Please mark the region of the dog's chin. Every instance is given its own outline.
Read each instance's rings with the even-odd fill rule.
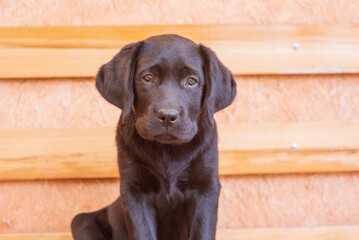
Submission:
[[[193,138],[187,139],[183,139],[170,134],[165,132],[161,134],[152,136],[153,135],[148,135],[144,134],[140,131],[138,131],[139,134],[143,139],[152,141],[156,141],[163,144],[183,144],[191,141],[192,139]]]
[[[158,142],[164,144],[182,144],[190,142],[194,137],[197,133],[198,129],[196,123],[188,124],[186,129],[182,126],[177,126],[177,128],[166,128],[160,125],[152,124],[148,124],[148,120],[144,123],[142,119],[139,119],[135,125],[136,130],[140,137],[146,140]]]
[[[167,132],[157,133],[153,133],[151,134],[145,131],[141,128],[137,128],[136,126],[136,129],[141,138],[151,141],[156,141],[163,144],[183,144],[189,142],[193,139],[194,135],[192,136],[185,136],[187,137],[182,136],[180,137],[173,134]]]
[[[162,133],[164,134],[157,135],[153,137],[155,140],[163,144],[180,144],[185,143],[190,141],[192,139],[181,139],[172,135],[168,133]]]

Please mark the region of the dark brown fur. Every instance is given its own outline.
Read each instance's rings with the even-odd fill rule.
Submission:
[[[117,129],[116,139],[118,154],[118,162],[121,180],[120,187],[121,197],[109,206],[96,212],[79,214],[72,221],[72,232],[75,240],[99,240],[103,239],[128,240],[177,240],[181,239],[200,240],[215,240],[218,200],[220,189],[218,166],[217,130],[213,117],[214,113],[228,106],[234,99],[236,92],[236,85],[232,75],[211,50],[202,45],[198,45],[187,39],[176,35],[163,35],[150,38],[144,41],[127,45],[108,63],[102,66],[96,78],[96,87],[105,99],[123,110]]]

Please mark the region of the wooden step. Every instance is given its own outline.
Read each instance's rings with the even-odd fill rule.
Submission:
[[[142,40],[150,36],[169,33],[175,33],[184,36],[213,48],[219,57],[234,74],[297,74],[320,73],[359,73],[359,24],[355,25],[215,25],[178,25],[122,26],[57,27],[0,27],[0,78],[38,78],[79,77],[94,77],[100,65],[108,61],[127,43]]]
[[[359,122],[333,123],[263,123],[223,124],[219,125],[219,140],[220,160],[219,171],[221,175],[254,174],[285,173],[314,172],[328,172],[359,171]],[[102,128],[47,129],[38,130],[28,129],[0,130],[0,180],[28,179],[55,179],[78,178],[114,178],[119,176],[116,162],[115,137],[115,127]]]
[[[218,229],[216,240],[352,240],[359,239],[359,226],[341,226],[339,227],[331,227],[309,228],[274,228],[252,229],[240,229],[228,230]],[[40,234],[0,234],[0,240],[71,240],[73,239],[70,233],[44,233]]]

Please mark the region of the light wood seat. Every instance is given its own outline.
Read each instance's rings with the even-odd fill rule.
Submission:
[[[306,228],[282,228],[236,229],[218,230],[216,239],[219,240],[315,240],[350,240],[359,239],[359,226],[347,226],[337,227]],[[41,234],[0,234],[0,240],[72,240],[72,237],[70,233],[45,233]]]

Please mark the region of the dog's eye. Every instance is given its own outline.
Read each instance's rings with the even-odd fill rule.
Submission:
[[[154,78],[153,75],[149,74],[146,75],[140,78],[144,81],[147,82],[151,82],[153,79]]]
[[[191,77],[187,78],[187,84],[190,86],[196,86],[198,82],[195,78]]]

